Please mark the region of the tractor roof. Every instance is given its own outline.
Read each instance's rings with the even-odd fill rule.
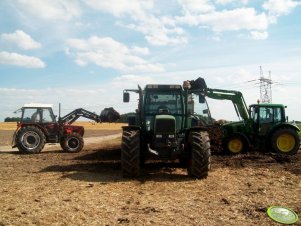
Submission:
[[[29,108],[52,108],[53,106],[52,104],[48,104],[34,103],[30,103],[28,104],[24,104],[24,106],[22,107]]]
[[[174,89],[178,90],[181,90],[182,88],[182,86],[177,84],[167,84],[169,85],[163,84],[150,84],[146,85],[145,89],[148,90],[171,90],[169,89],[176,90]]]
[[[285,108],[287,107],[282,104],[278,104],[266,103],[260,103],[258,104],[254,104],[250,105],[253,106],[268,107],[276,107]]]

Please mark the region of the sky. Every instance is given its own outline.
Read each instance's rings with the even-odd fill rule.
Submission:
[[[0,0],[0,122],[7,117],[19,117],[13,112],[27,103],[42,103],[53,104],[55,113],[58,114],[58,104],[62,103],[62,116],[79,107],[98,113],[104,108],[113,107],[122,114],[137,109],[137,95],[131,94],[131,103],[122,103],[122,89],[135,89],[139,83],[142,88],[147,84],[182,84],[184,80],[192,80],[202,77],[206,80],[208,87],[241,91],[248,105],[256,103],[260,97],[259,82],[261,65],[264,78],[271,75],[272,83],[272,103],[281,103],[288,106],[286,111],[290,120],[301,120],[300,110],[301,106],[300,90],[301,82],[301,1],[293,0],[130,0],[112,0],[108,1],[88,0]],[[212,115],[216,119],[237,120],[232,104],[226,101],[208,100]]]

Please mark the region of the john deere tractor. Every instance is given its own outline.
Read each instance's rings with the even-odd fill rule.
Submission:
[[[215,89],[208,88],[204,86],[205,87],[200,87],[203,91],[204,95],[209,98],[223,100],[231,100],[240,119],[239,121],[227,123],[222,126],[223,136],[223,145],[226,152],[233,154],[237,154],[249,150],[250,148],[262,151],[270,151],[281,154],[292,155],[298,152],[300,145],[300,139],[298,133],[300,131],[297,125],[292,122],[288,122],[288,118],[285,114],[285,106],[281,104],[261,103],[250,105],[248,109],[244,99],[242,93],[238,91]]]
[[[141,167],[147,158],[152,155],[156,155],[159,159],[166,160],[172,160],[179,159],[182,164],[187,166],[188,175],[195,178],[205,178],[208,174],[210,166],[210,140],[205,125],[211,121],[210,113],[204,97],[198,90],[194,90],[190,83],[187,81],[182,85],[171,85],[149,84],[142,90],[139,85],[137,90],[124,89],[123,98],[123,102],[129,102],[130,98],[130,91],[139,94],[138,106],[136,114],[128,117],[129,125],[123,128],[121,158],[122,172],[124,177],[135,177],[139,176]]]
[[[250,117],[246,120],[237,122],[229,123],[224,125],[225,139],[225,149],[229,152],[235,154],[241,153],[253,148],[258,150],[271,151],[275,153],[290,155],[294,155],[298,152],[300,145],[300,139],[298,134],[299,128],[293,123],[289,123],[285,115],[285,106],[281,104],[259,103],[261,104],[256,104],[250,105],[249,110]]]

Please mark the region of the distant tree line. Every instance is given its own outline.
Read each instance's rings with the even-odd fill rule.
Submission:
[[[20,117],[6,117],[4,120],[4,122],[16,122],[20,121]]]

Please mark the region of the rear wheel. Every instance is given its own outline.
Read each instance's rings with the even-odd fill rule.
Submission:
[[[274,132],[274,134],[272,136],[271,142],[271,146],[274,152],[282,154],[291,155],[295,154],[298,152],[300,145],[300,139],[296,131],[292,129],[286,128],[282,129],[280,129]]]
[[[80,134],[76,133],[73,133],[63,138],[62,139],[60,143],[61,146],[64,151],[72,153],[79,152],[81,151],[84,145],[84,141],[82,136]]]
[[[235,135],[237,136],[233,136],[227,139],[226,140],[224,146],[225,151],[230,154],[239,154],[246,151],[247,149],[247,143],[243,137],[241,136]]]
[[[44,147],[46,140],[44,133],[38,128],[34,126],[27,126],[22,128],[17,132],[15,140],[16,141],[16,145],[21,153],[28,154],[40,153]]]
[[[194,177],[199,179],[208,177],[208,172],[210,169],[210,141],[208,133],[203,131],[192,131],[194,132],[190,132],[189,136],[190,150],[190,158],[188,164],[187,170],[189,176]]]
[[[140,160],[141,162],[140,153],[140,131],[138,130],[127,130],[123,131],[122,139],[121,152],[121,161],[122,175],[125,177],[136,177],[140,175]]]

